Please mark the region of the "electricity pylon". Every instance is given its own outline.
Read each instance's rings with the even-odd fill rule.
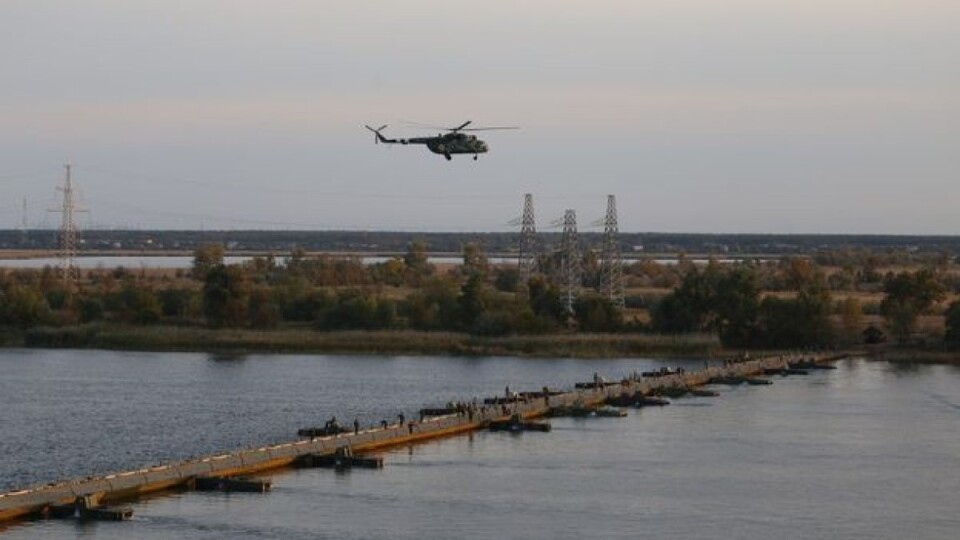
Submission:
[[[528,193],[524,195],[524,205],[520,224],[521,226],[521,234],[518,259],[518,266],[520,282],[522,286],[526,286],[531,276],[536,269],[537,244],[534,212],[532,194]]]
[[[64,186],[56,188],[64,193],[61,208],[51,211],[61,213],[62,218],[59,233],[59,243],[60,275],[67,292],[72,293],[74,285],[79,276],[79,271],[75,264],[78,240],[74,219],[74,213],[81,211],[75,205],[71,171],[71,165],[67,164],[65,168],[65,175]]]
[[[607,209],[604,224],[603,249],[601,259],[601,275],[600,285],[601,293],[617,307],[624,307],[625,301],[623,274],[623,265],[618,236],[618,222],[615,195],[608,195]]]
[[[564,292],[563,297],[564,307],[570,317],[574,315],[574,304],[582,283],[580,260],[580,253],[575,210],[567,209],[563,221],[563,230],[561,242],[561,278]]]

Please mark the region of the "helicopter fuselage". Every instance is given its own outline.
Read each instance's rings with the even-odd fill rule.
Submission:
[[[476,136],[459,133],[453,133],[431,138],[426,142],[427,148],[433,153],[445,155],[450,154],[478,154],[487,152],[488,148],[485,142],[477,138]]]
[[[437,137],[422,137],[397,140],[402,144],[424,144],[431,152],[442,155],[465,154],[477,154],[486,153],[488,150],[486,143],[475,136],[461,133],[451,133],[435,136]]]

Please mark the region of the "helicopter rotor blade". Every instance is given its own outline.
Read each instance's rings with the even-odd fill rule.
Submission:
[[[408,126],[422,129],[441,130],[446,131],[450,128],[445,127],[415,122],[409,121],[401,121],[401,123]]]
[[[464,128],[472,123],[472,120],[468,120],[459,126],[455,128],[450,129],[449,131],[453,132],[457,132],[464,129]]]
[[[472,121],[468,121],[457,127],[446,127],[407,121],[403,121],[403,123],[412,127],[424,129],[431,129],[444,131],[454,133],[462,131],[473,131],[496,130],[507,130],[520,129],[520,126],[489,126],[469,128],[468,125],[472,124]]]
[[[491,127],[468,128],[459,130],[460,131],[475,131],[498,130],[516,130],[521,128],[518,126],[495,126]]]

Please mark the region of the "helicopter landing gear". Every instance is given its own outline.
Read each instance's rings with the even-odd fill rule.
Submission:
[[[448,153],[445,153],[444,156],[447,161],[451,161],[452,160],[452,156]]]

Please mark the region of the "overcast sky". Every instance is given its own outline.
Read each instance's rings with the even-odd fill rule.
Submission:
[[[617,194],[621,231],[960,234],[960,2],[953,0],[413,0],[395,1],[107,0],[2,0],[0,14],[0,228],[19,227],[24,198],[29,226],[55,227],[62,163],[74,163],[85,227],[382,229],[502,232],[521,211],[523,193],[533,192],[539,228],[545,228],[568,208],[577,209],[581,231],[604,214],[607,194]],[[376,146],[362,124],[389,124],[387,136],[431,135],[402,121],[455,126],[468,119],[479,125],[520,125],[522,130],[482,133],[492,150],[477,161],[462,156],[449,162],[422,147]]]

